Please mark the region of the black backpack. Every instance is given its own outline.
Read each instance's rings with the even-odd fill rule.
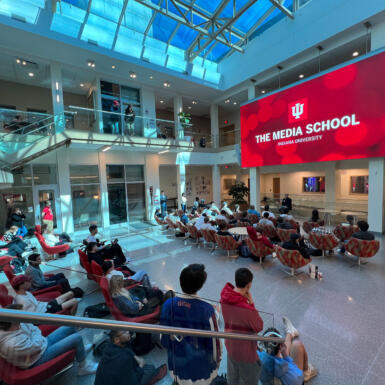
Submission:
[[[132,341],[131,343],[131,347],[135,354],[138,356],[144,355],[148,353],[153,349],[155,345],[152,341],[152,335],[149,333],[136,333],[135,337]]]
[[[214,379],[211,383],[211,385],[227,385],[227,378],[225,374],[223,375],[219,375],[215,378]]]
[[[106,304],[107,303],[98,303],[100,304],[92,305],[88,306],[84,311],[83,317],[95,318],[102,318],[109,315],[110,311]]]

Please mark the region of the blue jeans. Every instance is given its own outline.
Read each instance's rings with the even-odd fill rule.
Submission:
[[[181,208],[184,213],[186,212],[186,204],[181,204]]]
[[[128,278],[131,280],[136,280],[134,281],[142,282],[145,287],[151,288],[151,284],[149,280],[149,278],[145,270],[140,270],[133,275]]]
[[[82,336],[76,332],[75,328],[71,327],[63,326],[57,329],[53,332],[47,337],[47,347],[44,353],[40,358],[32,367],[40,365],[49,361],[70,350],[75,349],[76,353],[76,360],[79,362],[83,361],[86,357]]]

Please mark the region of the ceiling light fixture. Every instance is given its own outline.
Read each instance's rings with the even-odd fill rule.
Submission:
[[[88,67],[95,68],[95,62],[90,60],[89,59],[87,63]]]
[[[162,100],[160,100],[160,103],[163,104],[165,102]]]
[[[105,152],[111,149],[111,146],[105,146],[100,150],[103,152]]]
[[[26,61],[23,60],[22,63],[23,66],[26,66],[27,65]]]
[[[133,72],[130,72],[130,75],[129,75],[131,79],[136,79],[137,75]]]
[[[166,88],[170,88],[171,84],[167,81],[166,80],[163,84],[164,87]]]
[[[84,87],[84,83],[80,83],[80,87]]]
[[[20,64],[21,62],[21,60],[17,58],[16,61],[17,64]]]
[[[237,105],[237,102],[233,102],[233,105]]]
[[[230,99],[226,99],[225,102],[226,104],[230,103]]]
[[[158,152],[158,154],[163,154],[168,152],[171,150],[165,150]]]
[[[356,57],[360,54],[358,53],[360,52],[357,51],[353,52],[352,56],[355,57]]]
[[[190,106],[188,106],[188,108],[190,111],[192,107]]]
[[[113,69],[116,69],[116,66],[114,65],[113,64],[111,68]]]
[[[267,92],[265,90],[261,90],[261,93],[264,94]]]
[[[149,79],[152,80],[153,78],[152,74],[151,76],[150,74]]]
[[[196,105],[197,103],[198,102],[194,100],[193,99],[192,104]]]
[[[29,72],[28,75],[30,77],[34,77],[34,73],[33,72]]]
[[[299,77],[300,79],[304,78],[304,74],[300,74]]]

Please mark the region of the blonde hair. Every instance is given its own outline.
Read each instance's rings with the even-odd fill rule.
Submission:
[[[14,233],[18,231],[18,227],[16,226],[11,226],[9,230],[7,231]]]
[[[124,280],[122,276],[117,275],[113,275],[110,280],[109,283],[110,293],[112,297],[123,296],[127,298],[131,301],[133,301],[133,300],[129,292],[129,291],[124,288]]]

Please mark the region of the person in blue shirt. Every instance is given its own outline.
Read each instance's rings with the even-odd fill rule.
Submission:
[[[305,348],[302,342],[298,339],[299,335],[298,331],[287,317],[282,318],[286,331],[285,343],[266,342],[262,344],[263,348],[262,351],[258,351],[259,356],[262,363],[262,371],[260,379],[262,385],[274,385],[274,378],[279,379],[283,385],[302,385],[318,374],[318,370],[308,362],[308,356]],[[278,330],[273,328],[269,328],[262,334],[267,337],[275,337],[282,338]]]
[[[250,205],[250,207],[247,212],[249,213],[247,214],[253,214],[258,216],[258,218],[260,217],[260,213],[256,210],[254,205]]]
[[[163,216],[166,216],[167,214],[167,197],[164,192],[164,190],[161,190],[160,198],[161,212]]]
[[[184,213],[181,209],[179,212],[180,220],[185,226],[189,221],[189,219],[185,212]]]

